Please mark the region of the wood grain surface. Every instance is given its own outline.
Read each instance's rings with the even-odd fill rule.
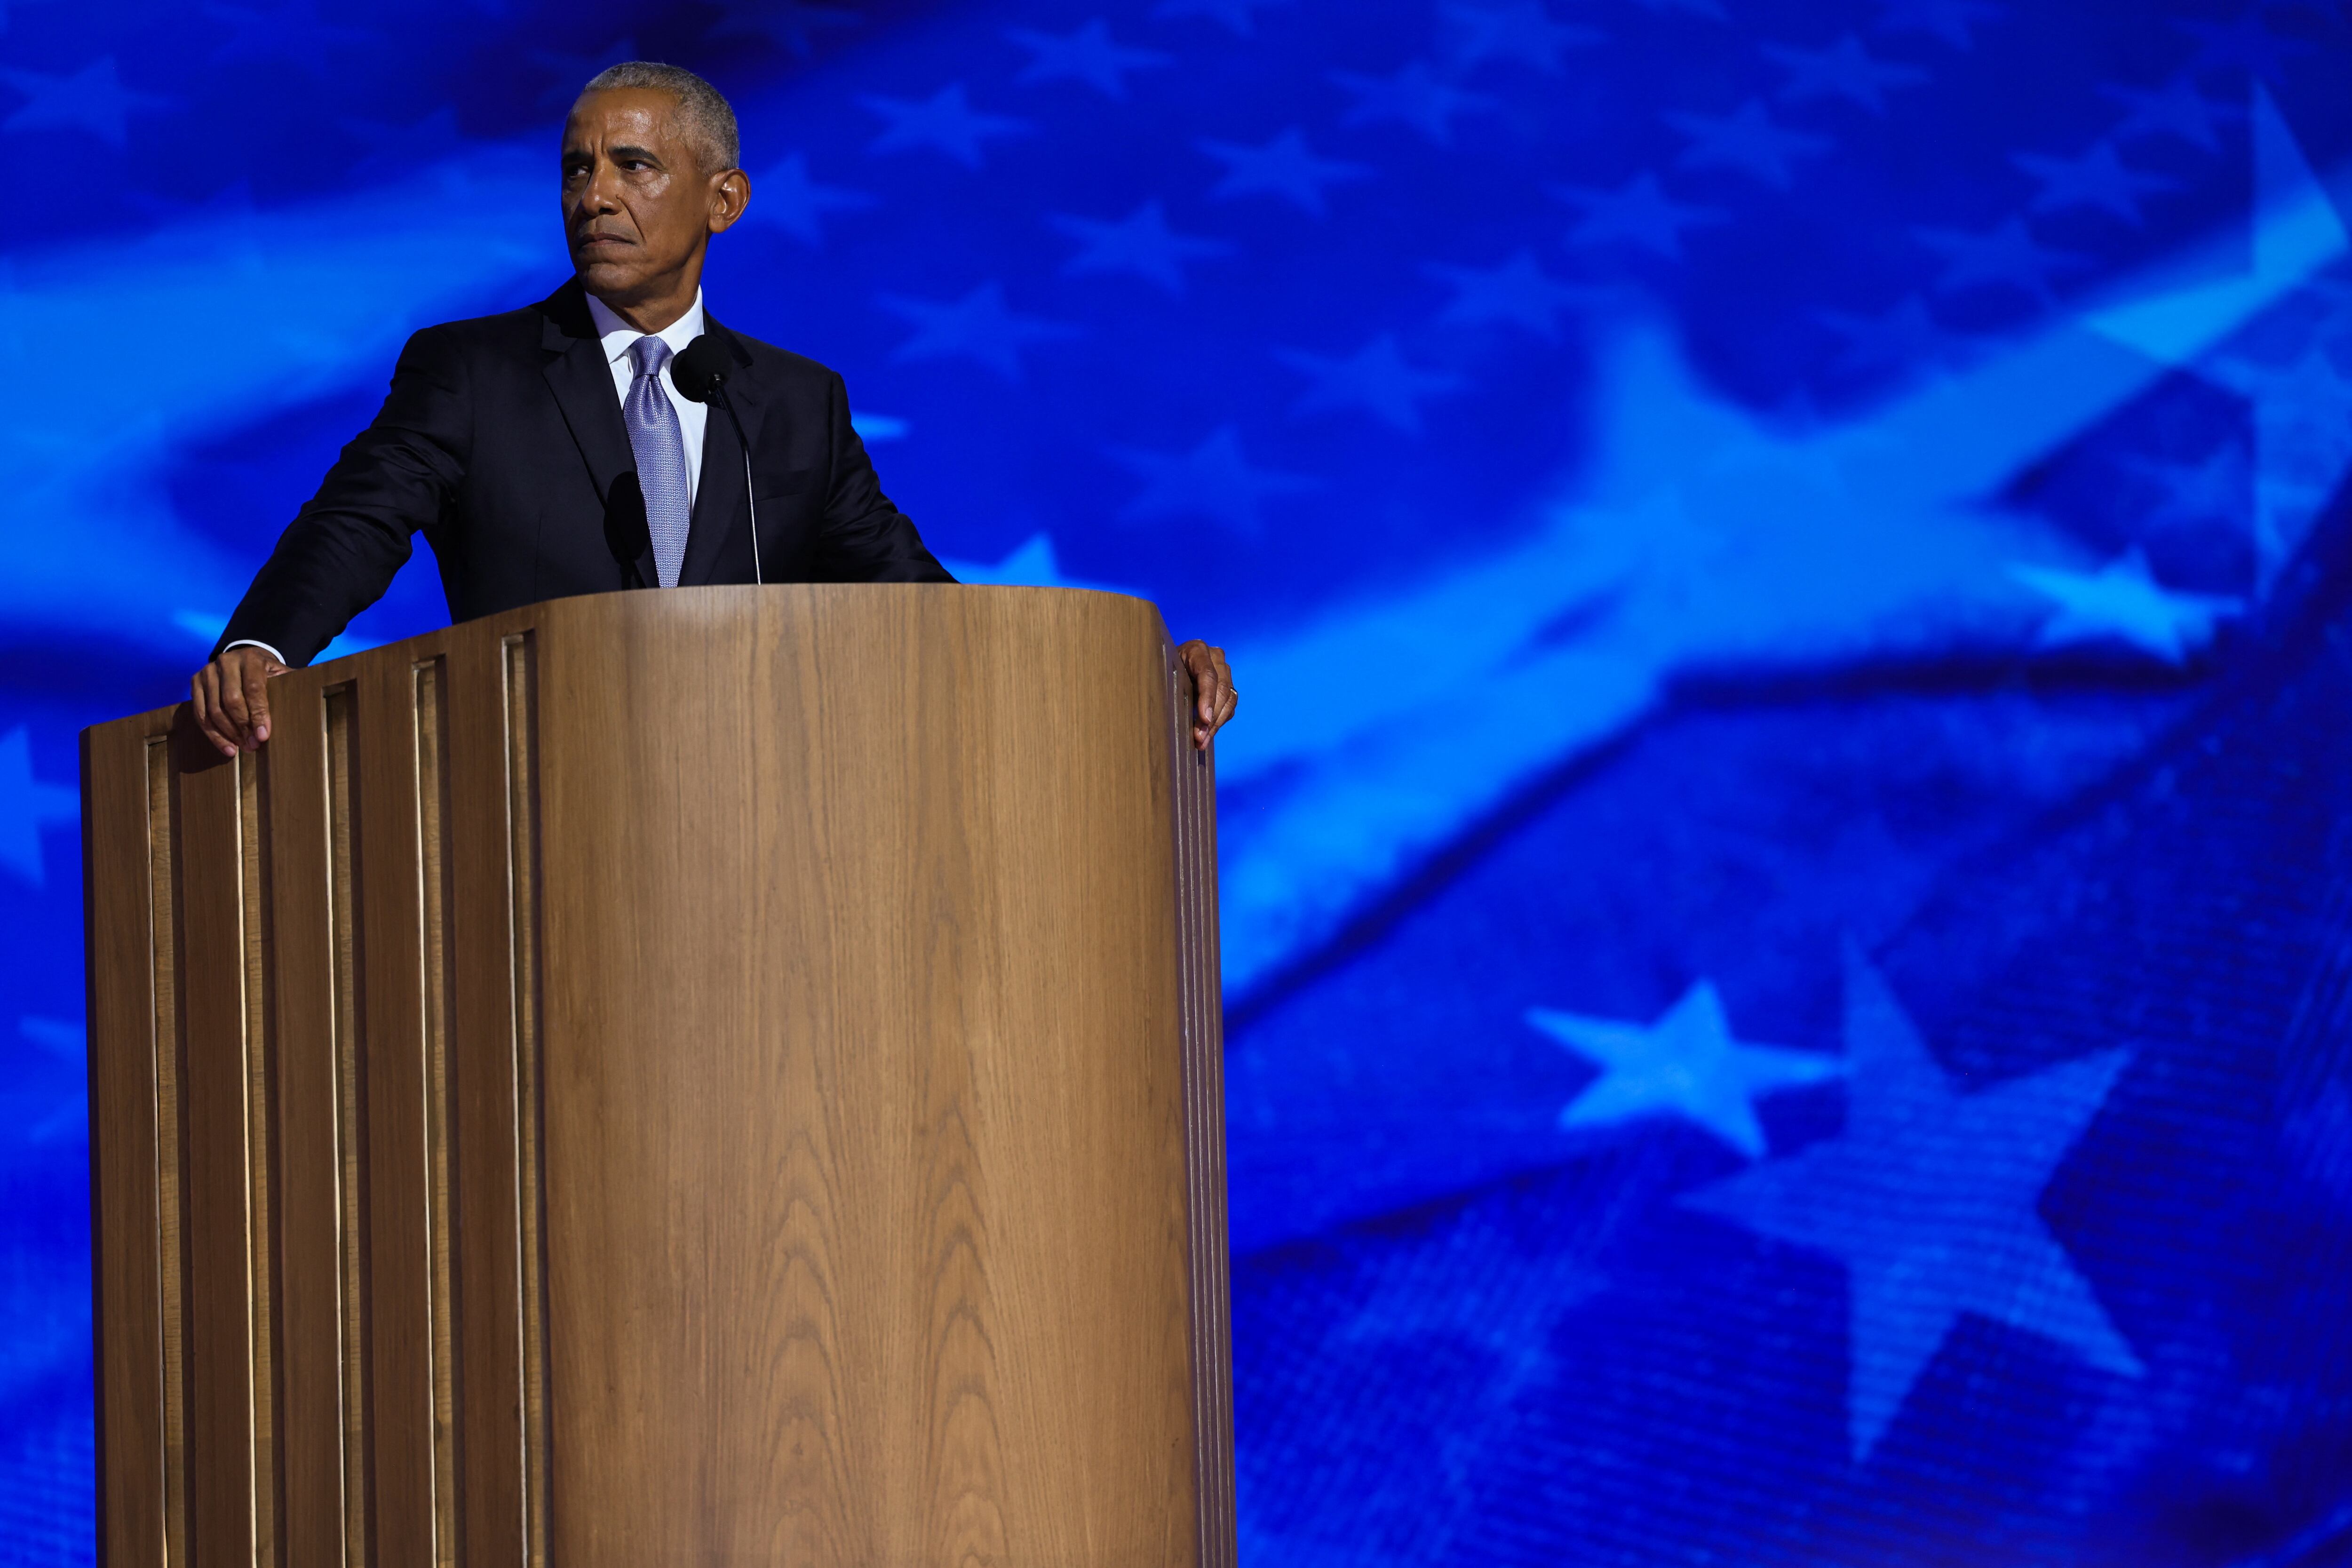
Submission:
[[[280,678],[269,746],[235,761],[207,757],[173,710],[94,728],[84,736],[103,1559],[113,1564],[1230,1564],[1234,1550],[1212,768],[1187,743],[1188,688],[1151,606],[1114,595],[900,585],[700,589],[562,600]]]

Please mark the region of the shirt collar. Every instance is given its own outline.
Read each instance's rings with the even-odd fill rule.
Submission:
[[[631,345],[645,334],[629,325],[594,295],[584,296],[608,363],[618,363],[627,355]],[[656,334],[676,354],[706,331],[702,294],[698,289],[693,303],[680,318]]]

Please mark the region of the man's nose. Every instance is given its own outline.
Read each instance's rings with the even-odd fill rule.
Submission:
[[[590,178],[580,197],[583,207],[592,212],[607,213],[619,210],[620,205],[617,199],[617,173],[610,163],[601,160],[593,167]]]

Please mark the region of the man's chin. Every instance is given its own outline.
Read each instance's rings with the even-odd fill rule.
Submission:
[[[616,294],[626,295],[642,282],[639,268],[622,258],[583,257],[575,254],[575,275],[584,289],[601,298]]]

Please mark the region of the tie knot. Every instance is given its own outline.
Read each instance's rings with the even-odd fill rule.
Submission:
[[[629,351],[638,375],[647,377],[658,375],[672,353],[670,346],[658,336],[647,335],[639,338],[630,345]]]

